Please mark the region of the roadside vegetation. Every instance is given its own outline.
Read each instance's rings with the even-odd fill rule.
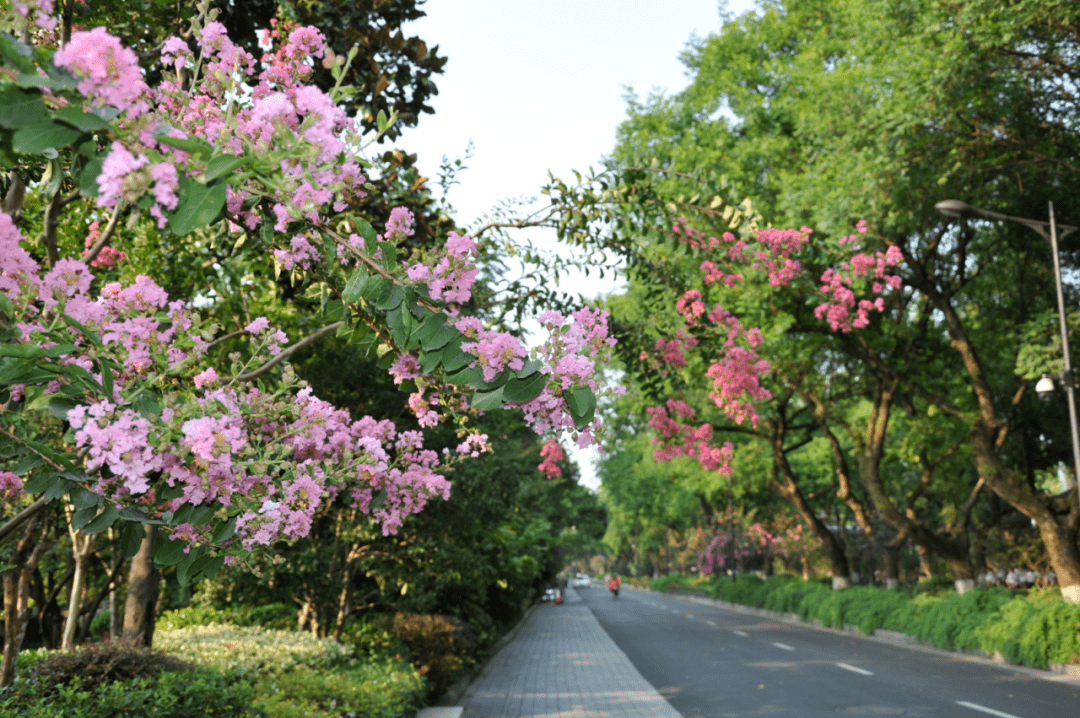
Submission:
[[[900,590],[888,590],[875,586],[854,586],[834,592],[828,579],[806,581],[794,575],[777,575],[767,578],[743,574],[734,581],[729,577],[709,577],[674,575],[650,579],[629,579],[630,584],[656,591],[698,595],[733,603],[798,616],[801,620],[839,629],[854,628],[869,635],[879,630],[902,633],[924,643],[948,650],[979,651],[991,656],[998,655],[1011,663],[1046,669],[1052,664],[1080,663],[1080,606],[1064,601],[1056,588],[1015,591],[1002,587],[977,588],[959,595],[948,582],[928,581]]]

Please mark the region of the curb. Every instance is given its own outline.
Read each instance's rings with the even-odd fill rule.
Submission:
[[[456,707],[457,703],[462,697],[473,680],[485,670],[490,662],[516,637],[532,614],[539,607],[540,603],[534,603],[525,612],[516,624],[492,645],[487,658],[482,665],[477,668],[467,671],[437,700],[435,706],[423,709],[417,714],[417,718],[459,718],[463,711],[463,707]],[[441,711],[456,711],[456,713],[450,712],[434,712],[435,708]],[[432,713],[424,713],[430,709]]]
[[[633,590],[669,596],[704,605],[713,605],[736,612],[800,625],[816,630],[835,633],[841,632],[864,640],[902,647],[917,651],[927,652],[992,666],[1046,680],[1074,682],[1080,684],[1080,665],[1060,664],[1050,664],[1048,670],[1019,665],[1008,662],[1000,652],[990,655],[981,650],[951,650],[938,647],[901,632],[876,629],[872,635],[867,635],[856,626],[848,625],[841,629],[827,627],[818,620],[807,622],[800,619],[797,614],[786,614],[759,608],[691,595],[660,592],[646,588],[628,587]]]

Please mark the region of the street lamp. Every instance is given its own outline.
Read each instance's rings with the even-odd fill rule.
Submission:
[[[1080,433],[1077,425],[1075,387],[1061,275],[1058,239],[1063,239],[1079,228],[1074,226],[1056,224],[1052,202],[1048,202],[1049,222],[1011,216],[973,206],[959,200],[949,199],[935,203],[935,208],[944,215],[958,218],[976,216],[988,219],[1011,221],[1025,226],[1033,230],[1049,243],[1051,250],[1056,288],[1059,319],[1064,359],[1064,370],[1058,378],[1066,393],[1074,463],[1074,473],[1077,485],[1077,501],[1080,506]],[[1054,378],[1045,373],[1036,384],[1036,392],[1041,399],[1048,401],[1054,388]]]

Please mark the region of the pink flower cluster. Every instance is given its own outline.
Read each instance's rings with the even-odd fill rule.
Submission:
[[[313,396],[309,388],[268,394],[248,384],[224,383],[212,366],[195,373],[186,391],[165,393],[160,413],[146,414],[133,403],[152,376],[191,377],[190,360],[202,355],[206,345],[201,332],[180,302],[169,302],[164,291],[143,275],[133,285],[107,284],[97,298],[90,296],[91,276],[86,265],[65,258],[44,274],[20,244],[22,238],[7,214],[0,212],[0,289],[19,314],[23,342],[48,346],[59,333],[75,348],[52,359],[60,366],[75,364],[102,385],[108,370],[114,386],[111,396],[90,396],[66,414],[74,432],[74,446],[84,452],[86,470],[98,476],[91,488],[119,504],[154,504],[151,484],[157,475],[183,490],[182,497],[157,510],[176,510],[179,506],[217,504],[237,517],[236,551],[306,534],[317,509],[343,491],[379,521],[385,534],[395,532],[405,517],[422,509],[430,498],[449,496],[450,484],[438,470],[443,464],[436,452],[424,449],[419,432],[398,432],[392,423],[366,418],[354,422],[348,414]],[[257,347],[275,352],[285,336],[261,317],[247,326]],[[88,346],[82,334],[55,319],[61,312],[100,334],[101,346]],[[174,527],[174,536],[196,541],[207,541],[213,523],[198,530],[187,525]],[[71,375],[62,372],[50,385],[30,388],[33,398],[59,392]],[[485,437],[468,438],[469,454],[487,449]],[[11,491],[22,486],[4,473],[2,491]],[[373,492],[384,493],[379,506],[371,506]],[[103,369],[107,358],[113,369]]]
[[[26,22],[32,17],[35,25],[45,30],[54,30],[58,24],[57,18],[51,15],[54,9],[54,0],[30,0],[24,3],[17,0],[12,4],[12,10]]]
[[[119,39],[109,34],[105,27],[97,27],[90,31],[73,32],[69,43],[57,51],[53,57],[55,64],[68,70],[81,80],[77,90],[91,100],[92,106],[103,107],[113,107],[126,111],[127,116],[133,119],[149,110],[150,89],[144,80],[135,52],[123,46]]]
[[[557,478],[562,476],[562,471],[556,462],[566,461],[566,455],[558,441],[553,438],[549,438],[545,443],[541,450],[540,454],[543,460],[538,467],[541,473],[549,479]]]
[[[110,268],[127,259],[127,253],[121,250],[117,250],[109,245],[104,245],[92,262],[90,266],[94,268]],[[95,221],[88,226],[88,234],[83,245],[89,250],[101,235],[100,226],[99,222]],[[84,257],[88,252],[83,252]]]
[[[684,329],[678,329],[674,338],[670,339],[658,338],[654,346],[654,353],[651,357],[644,349],[640,354],[638,359],[644,362],[649,361],[654,369],[660,371],[662,375],[666,376],[668,372],[667,367],[678,368],[683,368],[687,367],[686,351],[692,349],[698,345],[699,341],[697,337],[689,334]]]
[[[695,457],[706,470],[715,471],[724,476],[730,475],[734,445],[729,441],[718,447],[713,445],[713,433],[712,426],[706,422],[695,428],[681,419],[693,420],[696,414],[691,407],[681,400],[669,399],[664,406],[647,407],[646,411],[650,417],[648,425],[656,432],[654,458],[658,461],[669,461],[680,456]]]
[[[455,304],[465,304],[471,297],[471,290],[479,271],[472,260],[480,254],[473,239],[451,231],[443,251],[432,253],[424,262],[411,265],[405,271],[410,280],[416,283],[424,283],[428,288],[432,299]],[[401,220],[393,231],[388,223],[387,234],[391,236],[394,231],[401,233]]]
[[[903,257],[899,248],[893,244],[884,252],[879,251],[872,254],[856,253],[849,261],[842,263],[840,269],[827,269],[821,276],[820,293],[832,296],[830,300],[818,305],[814,311],[816,317],[828,321],[832,330],[846,332],[868,326],[870,311],[884,312],[884,300],[879,296],[873,301],[866,299],[857,300],[853,287],[855,281],[866,278],[872,278],[871,292],[880,295],[887,286],[898,290],[902,281],[900,276],[888,273],[889,268],[902,264]],[[856,236],[841,238],[841,244],[856,242]],[[859,232],[865,232],[865,223],[860,221]]]

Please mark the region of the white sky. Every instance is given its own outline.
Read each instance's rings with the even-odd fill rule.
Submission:
[[[629,86],[643,98],[653,91],[678,92],[689,83],[679,57],[693,35],[704,38],[719,28],[718,0],[429,0],[423,7],[428,16],[403,28],[406,36],[418,36],[448,59],[443,75],[434,78],[440,94],[430,103],[436,114],[421,116],[418,127],[404,131],[400,147],[417,154],[421,172],[435,180],[442,156],[461,157],[472,139],[475,153],[448,197],[456,209],[458,224],[473,225],[503,198],[537,196],[549,172],[572,181],[571,169],[587,170],[613,149],[616,128],[625,115],[624,93]],[[593,450],[575,453],[585,485],[595,489],[600,484],[592,466]],[[554,232],[528,235],[537,244],[555,248]],[[735,0],[727,6],[738,15],[753,5],[748,0]],[[593,281],[593,295],[616,288],[614,284]]]

